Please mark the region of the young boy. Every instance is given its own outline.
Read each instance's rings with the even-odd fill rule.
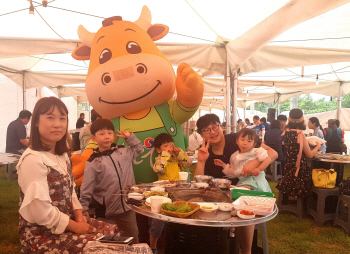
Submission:
[[[155,159],[155,163],[153,169],[158,175],[158,180],[179,180],[179,172],[183,171],[184,168],[188,168],[192,165],[192,161],[182,149],[175,147],[173,139],[171,135],[166,133],[161,133],[155,138],[154,142],[154,146],[159,155]],[[152,219],[150,231],[150,246],[153,252],[153,254],[157,253],[157,242],[159,237],[160,237],[165,224],[165,222],[160,220]]]
[[[123,196],[117,196],[112,194],[121,193],[126,186],[135,184],[135,180],[133,171],[132,162],[137,156],[143,152],[143,147],[142,143],[134,134],[127,131],[118,131],[119,135],[114,135],[114,127],[111,121],[103,118],[92,123],[91,128],[92,140],[96,142],[98,146],[88,160],[85,165],[84,177],[81,188],[81,195],[79,200],[83,208],[83,215],[89,216],[87,211],[92,198],[97,202],[96,215],[99,220],[115,223],[129,236],[134,237],[133,243],[138,243],[138,231],[135,214],[125,203]],[[113,143],[115,136],[124,138],[129,147],[122,146],[118,147]]]

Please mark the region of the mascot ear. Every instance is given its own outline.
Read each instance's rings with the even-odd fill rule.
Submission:
[[[73,51],[72,56],[74,59],[79,60],[89,60],[90,58],[90,56],[91,48],[87,46],[82,44],[82,45],[78,47]]]
[[[169,27],[165,25],[159,24],[153,24],[155,25],[151,25],[147,32],[154,42],[164,37],[169,31]]]

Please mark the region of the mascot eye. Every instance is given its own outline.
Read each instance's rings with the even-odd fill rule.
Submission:
[[[112,54],[110,50],[109,49],[105,49],[101,52],[99,60],[100,65],[101,64],[102,64],[110,60],[112,56]]]
[[[136,42],[131,41],[127,43],[126,48],[127,52],[131,54],[137,54],[141,52],[141,48],[140,47]]]
[[[137,67],[137,72],[141,74],[144,74],[142,73],[146,74],[147,72],[147,68],[144,64],[140,63],[136,65]]]
[[[107,72],[103,74],[101,80],[103,84],[104,85],[105,85],[111,82],[111,78],[109,73]]]

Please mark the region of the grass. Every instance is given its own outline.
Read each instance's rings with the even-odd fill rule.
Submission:
[[[277,217],[267,223],[269,248],[271,254],[347,254],[350,252],[350,238],[342,228],[333,226],[331,222],[327,222],[323,227],[318,227],[315,223],[313,217],[308,217],[300,219],[291,213],[279,213]],[[8,181],[5,174],[6,166],[0,167],[0,253],[12,254],[20,252],[20,246],[18,232],[18,212],[19,190],[17,181]],[[276,197],[278,196],[278,192],[275,188],[277,182],[270,182],[270,185]],[[344,179],[350,176],[350,165],[344,170]]]

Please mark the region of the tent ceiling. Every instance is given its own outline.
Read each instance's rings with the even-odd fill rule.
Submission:
[[[264,45],[273,39],[282,40],[317,38],[346,36],[350,22],[349,14],[350,6],[347,0],[330,1],[326,0],[295,0],[287,3],[283,0],[249,0],[237,3],[227,0],[216,1],[214,6],[209,2],[187,1],[174,3],[161,1],[130,1],[126,4],[115,1],[105,1],[104,8],[79,0],[74,1],[62,0],[48,5],[95,15],[95,17],[55,9],[38,7],[37,9],[56,32],[65,38],[76,39],[43,39],[38,37],[57,37],[38,15],[32,16],[23,11],[0,17],[3,22],[11,25],[9,30],[7,25],[0,27],[0,35],[9,37],[0,37],[0,72],[21,85],[25,84],[26,88],[49,86],[58,93],[56,86],[84,83],[88,62],[76,61],[69,55],[80,42],[77,38],[76,30],[79,24],[83,24],[88,30],[95,32],[100,28],[103,18],[121,14],[125,20],[136,20],[143,5],[147,3],[152,13],[154,23],[164,23],[170,27],[170,33],[156,44],[175,67],[185,60],[204,77],[213,76],[223,76],[225,72],[227,47],[231,70],[239,69],[239,79],[238,106],[242,106],[245,100],[247,105],[256,101],[275,102],[279,92],[282,101],[296,94],[314,92],[334,96],[339,96],[339,80],[344,81],[342,95],[349,93],[350,89],[346,82],[350,81],[346,72],[346,66],[350,66],[350,46],[343,40],[281,42],[284,46],[274,44]],[[224,98],[226,83],[223,79],[204,78],[205,90],[205,98],[216,97]],[[86,99],[80,90],[60,88],[60,96],[67,96],[76,92],[80,99]],[[29,6],[24,0],[20,5],[7,4],[2,10],[4,13]],[[214,42],[217,37],[228,42],[226,47],[219,43],[202,43],[198,38]],[[299,66],[307,66],[303,69],[308,71],[303,78],[293,73],[301,73]],[[213,29],[212,30],[194,13],[189,3]],[[317,90],[313,82],[319,73],[320,84]],[[334,63],[329,71],[322,68],[326,65],[330,68],[329,63]],[[340,70],[342,65],[345,70],[336,74],[332,70]],[[223,35],[234,40],[227,40],[219,35]],[[187,19],[179,19],[179,13]],[[36,38],[15,38],[30,36]],[[311,48],[319,45],[325,48]],[[277,90],[271,89],[273,83]],[[249,97],[245,96],[248,89]],[[296,79],[291,82],[287,79]],[[236,15],[232,15],[233,9]]]

